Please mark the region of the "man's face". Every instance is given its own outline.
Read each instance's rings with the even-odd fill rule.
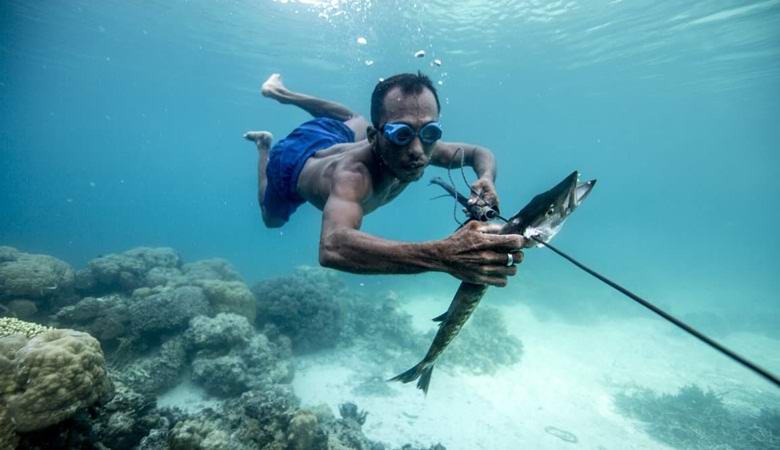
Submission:
[[[425,168],[429,163],[431,154],[436,143],[424,144],[417,135],[407,145],[399,146],[384,137],[382,127],[387,123],[402,123],[410,126],[417,133],[427,124],[438,121],[438,110],[433,92],[425,88],[418,94],[404,94],[398,86],[390,90],[384,98],[384,111],[381,124],[376,137],[376,144],[385,164],[390,168],[400,181],[408,182],[417,180],[422,177]]]

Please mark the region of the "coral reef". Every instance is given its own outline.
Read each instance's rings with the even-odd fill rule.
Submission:
[[[615,396],[615,403],[620,413],[642,421],[646,432],[656,440],[676,448],[697,449],[711,449],[715,448],[732,449],[748,448],[753,449],[776,449],[780,447],[780,409],[763,409],[756,415],[749,412],[726,406],[720,396],[711,391],[705,391],[695,385],[689,385],[680,389],[677,394],[658,394],[648,389],[629,390]]]
[[[209,310],[208,300],[201,289],[193,286],[181,286],[183,287],[171,288],[137,289],[133,294],[127,311],[130,325],[130,333],[135,336],[153,335],[185,330],[193,316],[208,314]]]
[[[12,316],[25,319],[34,317],[38,310],[47,310],[59,302],[67,301],[72,295],[75,277],[74,271],[67,263],[48,255],[32,254],[21,252],[12,247],[0,246],[0,315]]]
[[[0,338],[0,391],[2,403],[17,432],[27,432],[41,429],[65,420],[80,409],[94,403],[108,401],[113,393],[113,386],[106,372],[103,355],[97,340],[85,333],[66,329],[44,330],[28,340],[22,333]]]
[[[190,322],[190,325],[185,334],[185,338],[189,346],[199,350],[229,348],[247,344],[255,332],[252,326],[245,317],[234,314],[226,313],[221,313],[212,318],[203,316],[194,317]]]
[[[86,297],[75,304],[60,309],[54,316],[54,322],[59,326],[66,326],[76,328],[86,332],[100,340],[103,344],[126,335],[130,334],[129,303],[128,298],[117,294],[111,294],[101,297]]]
[[[337,344],[343,325],[343,310],[338,300],[345,290],[343,285],[332,271],[320,268],[300,267],[292,275],[269,280],[258,283],[251,288],[257,300],[257,324],[261,326],[268,323],[275,325],[280,331],[291,339],[294,353],[301,354],[333,347]]]
[[[130,333],[136,335],[172,331],[185,327],[190,318],[200,314],[213,315],[222,312],[231,312],[243,315],[251,321],[255,321],[255,299],[251,292],[227,261],[220,259],[203,260],[182,265],[181,259],[173,249],[139,247],[122,253],[103,256],[90,261],[87,268],[78,272],[76,278],[77,291],[85,297],[81,302],[59,313],[58,322],[94,331],[100,336]],[[154,315],[157,310],[157,315],[147,322],[144,316]],[[97,322],[110,322],[108,328]],[[170,318],[167,308],[174,308]],[[187,306],[179,306],[183,302]]]
[[[293,342],[299,353],[360,342],[386,356],[422,341],[411,327],[411,318],[394,308],[351,296],[333,272],[303,267],[291,275],[256,285],[256,298],[226,260],[213,259],[184,264],[174,250],[167,248],[140,248],[97,258],[76,275],[41,254],[28,256],[9,247],[0,247],[0,265],[32,260],[41,265],[49,264],[49,273],[61,274],[58,287],[38,296],[0,296],[0,311],[16,317],[0,319],[0,448],[41,449],[92,449],[123,448],[144,450],[195,449],[387,450],[386,445],[368,440],[360,428],[370,417],[353,404],[342,404],[338,419],[324,406],[302,409],[289,384],[293,376]],[[175,387],[171,399],[191,384],[189,379],[210,394],[206,408],[158,408],[157,397]],[[30,272],[11,265],[2,284],[19,275],[34,280]],[[59,327],[74,328],[89,332],[103,344],[112,369],[107,370],[100,344],[89,334]],[[47,325],[19,321],[18,317],[33,317]],[[345,311],[356,305],[345,323]],[[8,285],[33,286],[15,281]]]
[[[176,336],[167,340],[158,348],[124,366],[120,370],[112,371],[112,378],[117,379],[137,392],[146,395],[157,395],[177,384],[181,378],[187,366],[187,347],[183,336]]]
[[[114,449],[132,448],[138,444],[155,426],[159,426],[162,419],[155,411],[155,397],[150,395],[144,395],[133,390],[119,381],[115,381],[115,396],[99,410],[98,416],[91,420],[92,424],[91,434],[106,447]]]
[[[343,346],[358,346],[363,349],[365,354],[376,362],[384,362],[390,359],[399,357],[405,353],[425,351],[429,341],[423,334],[415,331],[412,325],[412,319],[411,315],[399,309],[392,303],[388,301],[377,301],[371,298],[352,296],[344,296],[343,302],[345,313],[345,322],[340,340]]]
[[[477,309],[456,338],[445,351],[440,359],[441,366],[457,367],[476,374],[492,374],[501,367],[519,363],[523,348],[521,341],[508,333],[503,317],[498,309],[483,305]],[[433,339],[435,332],[429,333],[429,339]]]
[[[265,386],[277,383],[289,383],[293,377],[290,343],[288,339],[281,337],[274,341],[269,340],[263,333],[255,333],[245,317],[233,314],[220,314],[213,318],[199,317],[192,320],[190,327],[185,335],[194,354],[192,361],[192,379],[213,395],[220,397],[235,397],[247,391],[260,389]]]
[[[241,277],[228,261],[220,258],[212,258],[184,264],[181,269],[183,274],[189,279],[194,280],[211,280],[234,281],[242,281]]]
[[[224,312],[228,312],[242,315],[254,323],[256,316],[256,312],[255,297],[249,289],[243,282],[237,281],[211,280],[197,280],[192,283],[202,288],[209,302],[212,314]]]
[[[44,332],[53,329],[50,327],[32,322],[28,322],[13,318],[0,318],[0,338],[16,334],[24,335],[28,339]]]
[[[148,286],[146,278],[148,273],[154,268],[177,268],[182,264],[179,256],[172,248],[158,248],[138,247],[119,254],[111,254],[94,259],[89,262],[87,268],[78,272],[76,278],[76,287],[84,294],[100,294],[119,291],[129,292],[140,287]]]

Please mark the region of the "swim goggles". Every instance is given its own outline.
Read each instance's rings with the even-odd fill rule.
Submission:
[[[441,138],[443,132],[439,122],[430,122],[417,131],[409,125],[404,123],[395,123],[391,122],[384,124],[382,128],[384,137],[397,146],[405,146],[412,142],[415,136],[419,136],[421,142],[427,145],[432,144]]]

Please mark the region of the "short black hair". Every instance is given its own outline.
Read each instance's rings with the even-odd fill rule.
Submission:
[[[440,104],[437,91],[429,77],[418,71],[416,74],[410,73],[404,73],[395,75],[379,82],[374,89],[371,100],[371,121],[374,127],[378,129],[384,106],[384,100],[388,92],[395,87],[400,87],[403,94],[420,94],[425,87],[432,92],[436,101],[437,111],[440,111]]]

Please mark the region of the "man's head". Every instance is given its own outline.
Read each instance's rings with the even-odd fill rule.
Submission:
[[[436,90],[429,78],[419,72],[415,74],[399,74],[382,81],[376,86],[372,95],[371,108],[372,127],[368,130],[368,138],[383,163],[393,175],[402,181],[412,181],[420,178],[429,161],[439,133],[436,125],[429,125],[438,121],[440,106]],[[399,131],[408,138],[410,132],[414,134],[410,140],[387,139],[386,132]]]

